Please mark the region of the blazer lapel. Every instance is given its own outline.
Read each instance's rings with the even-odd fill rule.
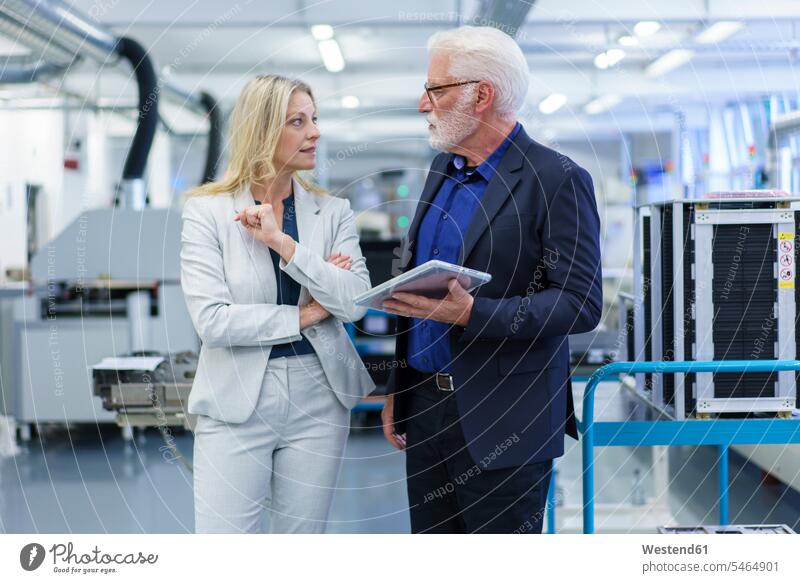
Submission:
[[[315,195],[305,190],[297,181],[293,180],[296,217],[299,243],[307,247],[315,254],[326,259],[325,254],[326,236],[323,223],[320,219],[320,207]]]
[[[465,232],[461,255],[461,264],[465,264],[471,252],[478,241],[506,200],[512,193],[520,179],[520,170],[523,166],[525,153],[531,141],[522,128],[520,130],[503,157],[493,175],[476,210]]]
[[[272,260],[268,247],[253,237],[238,221],[231,227],[238,231],[252,263],[256,277],[259,283],[259,288],[264,301],[268,303],[275,302],[277,297],[277,283]],[[255,202],[250,191],[249,187],[244,187],[234,195],[234,209],[237,213],[249,206],[254,206]]]
[[[314,254],[326,259],[326,239],[324,225],[320,217],[320,207],[315,195],[305,190],[297,181],[293,180],[296,219],[299,243],[306,247]],[[299,303],[304,305],[311,298],[307,288],[301,287]]]

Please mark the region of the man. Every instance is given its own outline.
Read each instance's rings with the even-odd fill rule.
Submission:
[[[553,458],[563,455],[565,431],[577,439],[569,374],[568,334],[592,331],[600,321],[602,304],[599,220],[590,175],[567,157],[532,140],[514,117],[528,93],[528,66],[519,46],[499,29],[467,26],[435,34],[430,40],[428,78],[418,109],[428,117],[431,146],[444,151],[434,159],[403,248],[402,270],[438,259],[491,273],[493,280],[470,295],[453,279],[448,297],[438,300],[400,292],[385,303],[386,310],[398,314],[397,360],[383,416],[384,434],[394,446],[407,452],[407,480],[412,532],[541,533]]]

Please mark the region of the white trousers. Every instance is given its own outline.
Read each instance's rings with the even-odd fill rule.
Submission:
[[[248,420],[240,424],[226,423],[200,415],[195,428],[194,465],[195,532],[200,533],[260,533],[264,507],[270,510],[270,531],[276,533],[317,533],[324,532],[349,430],[350,413],[334,395],[316,354],[270,359],[255,410]],[[221,388],[218,398],[225,399],[225,388]]]

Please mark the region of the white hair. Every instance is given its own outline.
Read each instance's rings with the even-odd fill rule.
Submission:
[[[458,28],[438,32],[431,36],[428,42],[428,53],[441,52],[449,56],[449,74],[460,80],[485,80],[493,85],[495,92],[494,106],[496,113],[502,117],[512,117],[523,106],[530,82],[528,64],[520,47],[510,36],[496,28],[485,26],[463,26]]]

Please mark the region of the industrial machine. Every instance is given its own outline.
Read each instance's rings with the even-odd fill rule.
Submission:
[[[635,208],[635,300],[633,310],[634,351],[637,359],[648,361],[705,360],[751,360],[794,359],[796,354],[798,289],[796,279],[798,219],[797,199],[779,191],[746,191],[708,194],[702,198],[641,204]],[[791,371],[765,373],[637,374],[637,390],[648,393],[653,403],[678,419],[724,414],[744,415],[762,413],[790,416],[797,405],[797,376]]]
[[[191,351],[164,356],[152,353],[120,357],[108,357],[93,366],[94,395],[100,397],[104,410],[116,412],[118,424],[122,426],[142,427],[159,426],[173,426],[194,427],[185,410],[197,366],[197,355]]]
[[[102,66],[130,65],[138,87],[137,128],[126,158],[118,191],[107,198],[114,206],[86,210],[56,236],[29,255],[30,278],[23,293],[13,297],[1,313],[13,313],[13,329],[3,331],[2,346],[13,348],[13,356],[3,358],[14,363],[13,378],[3,378],[12,396],[8,412],[16,418],[22,439],[30,439],[33,424],[47,423],[114,422],[114,411],[103,407],[93,393],[93,365],[107,357],[130,354],[198,352],[199,343],[186,308],[180,284],[180,211],[172,208],[151,208],[143,174],[159,122],[159,100],[162,95],[209,117],[209,134],[202,183],[214,179],[220,155],[222,117],[215,100],[206,93],[188,94],[158,78],[148,50],[132,38],[119,38],[77,11],[57,3],[35,3],[15,0],[4,4],[0,18],[8,30],[25,32],[19,37],[38,46],[43,42],[54,49],[42,54],[47,58],[64,58],[57,69],[62,74],[75,59],[92,59]],[[108,394],[106,403],[120,403],[119,386]],[[15,73],[12,78],[34,80],[36,75]],[[181,357],[181,371],[190,366],[188,358]],[[164,389],[163,397],[171,404],[172,393]]]
[[[658,534],[797,534],[787,524],[777,524],[774,525],[705,525],[690,527],[658,527]]]
[[[103,408],[116,416],[116,423],[131,435],[134,427],[155,427],[161,434],[164,444],[161,449],[171,454],[173,458],[181,462],[189,471],[193,470],[192,465],[178,448],[172,434],[172,427],[194,430],[196,416],[187,414],[188,398],[197,367],[197,355],[191,352],[163,355],[151,352],[140,352],[120,357],[107,357],[92,367],[94,395],[100,398]]]
[[[110,208],[87,211],[35,254],[31,263],[32,285],[26,296],[15,299],[14,332],[16,351],[17,388],[13,414],[20,426],[23,440],[30,435],[30,423],[113,422],[114,417],[93,398],[91,366],[106,357],[141,351],[173,352],[198,351],[199,345],[183,297],[179,279],[180,217],[176,211],[168,209],[147,209]]]

